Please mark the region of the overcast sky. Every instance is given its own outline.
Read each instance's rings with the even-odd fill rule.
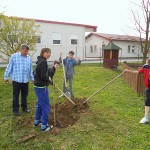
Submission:
[[[141,0],[0,0],[0,9],[4,11],[6,15],[13,16],[32,18],[39,19],[43,19],[57,21],[76,23],[94,25],[98,26],[98,32],[107,33],[121,34],[125,34],[125,32],[129,32],[128,29],[127,25],[131,26],[131,14],[130,10],[132,5],[131,1],[138,2]],[[132,33],[127,33],[130,34]]]

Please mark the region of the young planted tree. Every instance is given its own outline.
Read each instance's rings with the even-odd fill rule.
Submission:
[[[133,15],[134,29],[138,34],[140,38],[140,43],[141,49],[143,56],[143,63],[147,62],[146,61],[147,55],[149,53],[150,49],[150,0],[140,0],[140,3],[138,4],[134,3],[134,9],[131,9],[132,15]]]
[[[14,53],[18,52],[20,50],[20,46],[23,44],[27,44],[30,48],[30,49],[33,53],[35,50],[35,44],[37,43],[37,39],[40,33],[39,29],[39,25],[36,25],[34,20],[21,18],[15,17],[10,17],[6,16],[2,13],[0,13],[0,59],[6,61],[8,61],[9,57]]]

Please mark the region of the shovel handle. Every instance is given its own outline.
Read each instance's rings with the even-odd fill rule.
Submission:
[[[69,100],[72,104],[76,105],[66,94],[61,91],[63,90],[61,90],[55,85],[58,90]]]
[[[124,70],[122,73],[117,76],[112,80],[98,90],[93,94],[85,101],[82,103],[86,103],[88,101],[99,92],[109,85],[110,84],[115,80],[121,76],[124,72]]]
[[[62,58],[61,56],[62,61],[62,65],[64,78],[65,87],[67,88],[66,76],[65,71],[64,63]]]

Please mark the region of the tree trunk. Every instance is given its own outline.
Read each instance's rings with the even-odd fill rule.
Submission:
[[[148,53],[143,52],[143,64],[146,64],[147,54]]]

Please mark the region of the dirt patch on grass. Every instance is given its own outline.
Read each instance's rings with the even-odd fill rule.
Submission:
[[[32,127],[33,126],[34,118],[33,116],[28,117],[30,116],[21,116],[19,117],[14,117],[15,123],[16,121],[16,126],[23,127]]]
[[[53,125],[59,128],[66,128],[70,126],[72,126],[76,124],[80,117],[80,114],[86,112],[89,108],[88,104],[84,104],[83,106],[83,101],[84,103],[85,99],[75,98],[71,100],[73,100],[73,101],[76,105],[76,106],[69,101],[67,100],[63,103],[58,103],[52,106],[51,109],[51,113],[49,119],[49,124],[55,124]]]
[[[53,127],[50,132],[51,134],[58,135],[60,132],[62,127],[63,128],[67,128],[67,127],[75,125],[80,118],[80,117],[82,113],[86,113],[89,109],[89,107],[87,103],[83,104],[83,102],[87,99],[83,98],[84,99],[78,98],[73,98],[72,100],[76,105],[73,104],[69,101],[67,99],[63,102],[56,103],[56,104],[51,106],[51,110],[49,118],[49,124],[52,125],[53,123],[54,127]],[[16,121],[16,117],[14,118],[17,126],[19,125],[19,127],[32,127],[33,125],[34,120],[34,116],[28,116],[24,117],[18,117]],[[21,137],[21,141],[23,141],[22,138],[24,139],[25,138]],[[28,137],[28,135],[25,139],[25,142]],[[29,137],[30,139],[30,136]]]

